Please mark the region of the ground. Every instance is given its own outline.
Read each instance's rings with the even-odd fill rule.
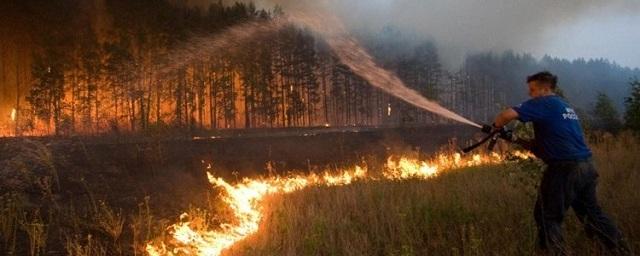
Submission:
[[[247,239],[229,251],[229,255],[528,255],[535,254],[535,243],[536,231],[532,213],[541,171],[539,164],[527,160],[503,165],[476,167],[451,171],[429,180],[388,181],[361,183],[339,187],[314,187],[300,192],[272,198],[268,201],[268,211],[258,234]],[[637,212],[640,207],[640,195],[636,193],[640,178],[637,173],[640,169],[640,164],[636,159],[640,152],[637,142],[632,143],[627,139],[609,139],[593,145],[597,167],[600,174],[599,197],[604,210],[614,218],[635,251],[639,251],[640,218]],[[598,243],[587,238],[573,213],[569,213],[564,226],[568,246],[574,255],[603,255],[603,249]]]
[[[313,187],[289,194],[269,197],[265,205],[265,216],[258,232],[225,252],[229,255],[485,255],[524,255],[534,253],[535,229],[532,212],[541,170],[537,161],[520,161],[491,166],[483,166],[449,171],[429,180],[358,182],[350,185],[334,187]],[[175,222],[183,211],[195,212],[205,208],[212,224],[229,214],[207,182],[201,161],[188,160],[156,162],[167,149],[162,146],[114,151],[107,148],[96,149],[77,141],[64,152],[46,142],[22,140],[18,143],[5,143],[2,148],[2,181],[0,203],[0,249],[10,255],[142,255],[146,242],[165,233],[168,225]],[[591,143],[600,175],[599,194],[603,207],[615,219],[635,251],[640,250],[640,220],[637,213],[640,208],[640,194],[636,193],[640,178],[637,174],[640,169],[640,142],[629,134],[616,137],[594,137]],[[578,255],[602,253],[599,244],[586,238],[573,214],[569,214],[565,226],[569,248]],[[358,161],[367,161],[370,169],[380,168],[378,156],[357,156]],[[139,152],[128,158],[124,157],[131,151]],[[100,153],[113,152],[114,157]],[[82,161],[77,161],[78,154],[82,155]]]

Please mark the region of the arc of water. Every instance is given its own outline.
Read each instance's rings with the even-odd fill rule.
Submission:
[[[427,99],[416,91],[409,88],[393,73],[381,67],[376,63],[371,55],[353,38],[347,32],[347,31],[338,19],[325,13],[321,15],[290,15],[289,17],[292,22],[305,25],[323,37],[331,47],[340,60],[352,70],[366,80],[372,85],[406,102],[418,107],[449,119],[480,128],[480,125],[450,110],[443,107],[436,102]]]
[[[436,102],[426,98],[416,91],[409,88],[393,73],[379,66],[368,52],[353,37],[348,34],[347,30],[337,18],[326,13],[307,14],[293,13],[285,17],[276,18],[269,21],[252,21],[234,26],[216,35],[195,38],[174,52],[169,58],[170,63],[160,70],[159,75],[165,74],[190,63],[238,48],[240,44],[259,36],[264,36],[276,31],[289,24],[298,24],[309,28],[322,37],[326,41],[343,64],[347,65],[354,73],[362,77],[372,85],[412,105],[449,119],[465,124],[480,128],[480,125],[442,106]]]

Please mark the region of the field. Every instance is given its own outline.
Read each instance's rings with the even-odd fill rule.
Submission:
[[[447,171],[429,180],[413,179],[401,181],[357,181],[349,185],[331,187],[313,186],[290,194],[269,196],[264,203],[264,219],[260,224],[258,232],[224,252],[228,255],[512,255],[534,254],[535,228],[531,211],[542,166],[535,160],[524,160],[489,166],[481,166]],[[214,226],[231,216],[225,204],[220,201],[219,191],[211,189],[204,176],[205,163],[186,159],[161,162],[166,147],[153,147],[125,160],[128,150],[119,149],[113,158],[99,153],[111,150],[76,142],[62,154],[60,148],[53,150],[50,142],[22,140],[18,143],[8,143],[3,146],[0,229],[0,249],[8,255],[143,255],[146,242],[168,235],[167,227],[176,221],[183,210],[203,221],[192,223],[204,227]],[[591,140],[600,176],[599,194],[604,209],[614,217],[635,251],[640,250],[640,220],[637,213],[640,208],[640,195],[635,192],[640,180],[635,173],[639,169],[640,142],[628,134],[617,137],[597,137]],[[603,251],[598,244],[588,240],[573,215],[569,214],[565,227],[569,246],[576,255],[599,254]],[[365,161],[371,171],[381,168],[385,156],[354,154],[355,161]],[[415,151],[416,147],[400,147],[391,149],[394,153],[409,154],[421,159],[428,153]],[[221,172],[232,181],[237,174],[226,172]]]
[[[532,211],[541,172],[539,164],[527,161],[488,167],[477,167],[451,171],[431,180],[411,180],[399,182],[386,181],[370,183],[357,183],[349,186],[309,188],[301,192],[271,198],[268,202],[268,212],[258,234],[248,239],[230,251],[230,255],[528,255],[536,253],[534,244],[536,232]],[[640,208],[640,195],[636,192],[640,179],[636,173],[640,168],[637,158],[640,153],[638,142],[631,143],[629,136],[615,139],[605,139],[593,144],[600,177],[599,194],[602,206],[617,222],[635,251],[639,251],[640,219],[637,213]],[[588,239],[574,215],[570,213],[565,223],[566,239],[571,252],[576,255],[597,255],[605,253],[599,244]]]

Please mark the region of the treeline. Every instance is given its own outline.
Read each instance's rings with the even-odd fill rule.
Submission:
[[[478,87],[485,88],[485,92],[494,93],[499,102],[499,106],[517,104],[526,99],[527,89],[524,81],[526,76],[541,70],[548,70],[559,76],[559,83],[560,93],[576,107],[583,121],[583,125],[588,129],[609,131],[614,133],[625,127],[636,129],[638,125],[631,121],[637,119],[640,114],[636,109],[638,98],[637,94],[640,75],[640,70],[620,66],[605,59],[577,59],[572,61],[545,56],[541,59],[537,59],[527,54],[515,54],[511,51],[500,54],[485,53],[468,56],[463,67],[464,72],[470,77],[471,87]],[[475,97],[472,92],[469,101]]]
[[[86,26],[94,22],[81,15],[82,3],[68,0],[44,4],[43,8],[41,30],[31,66],[31,82],[25,104],[19,104],[16,131],[22,133],[36,131],[54,134],[97,133],[108,131],[141,131],[158,128],[203,129],[316,126],[391,125],[432,121],[423,112],[408,118],[405,110],[408,106],[369,86],[335,58],[323,43],[301,28],[290,26],[274,32],[271,36],[241,43],[241,48],[203,58],[165,73],[158,72],[175,60],[172,51],[185,45],[192,37],[218,33],[237,24],[252,21],[267,21],[280,14],[280,10],[266,11],[257,9],[251,4],[223,5],[220,1],[203,10],[164,1],[103,1],[107,18],[101,26],[108,29],[96,31],[96,26]],[[437,84],[436,73],[440,72],[435,47],[428,43],[416,49],[416,53],[429,57],[407,59],[405,75],[416,86],[427,82],[431,88]],[[421,65],[436,66],[422,69]]]
[[[16,96],[15,134],[91,134],[107,132],[140,132],[160,129],[203,130],[229,128],[258,128],[273,127],[405,125],[429,124],[445,121],[391,97],[369,85],[340,62],[322,40],[303,28],[289,25],[269,35],[238,43],[237,49],[229,49],[211,56],[201,56],[195,61],[167,70],[180,56],[174,56],[175,50],[189,44],[190,39],[219,34],[229,28],[246,22],[267,22],[282,14],[283,10],[258,10],[251,4],[232,4],[214,3],[205,9],[194,8],[179,2],[162,0],[96,0],[90,1],[59,0],[52,1],[12,3],[11,9],[34,16],[28,27],[32,43],[28,86],[22,85],[25,102]],[[408,86],[475,120],[486,121],[503,106],[513,104],[525,98],[524,76],[542,69],[548,69],[560,74],[562,87],[571,100],[584,107],[594,100],[597,88],[601,88],[617,102],[626,94],[628,78],[640,73],[602,60],[577,60],[572,62],[548,57],[538,60],[530,56],[510,53],[470,55],[460,69],[454,72],[443,70],[435,45],[428,41],[407,43],[392,29],[385,29],[375,36],[363,39],[365,44],[383,66],[396,72]],[[580,93],[586,88],[596,88],[589,98]],[[12,86],[3,81],[3,90]]]
[[[585,108],[591,107],[599,91],[608,94],[614,101],[617,108],[621,110],[624,104],[624,99],[629,93],[629,82],[635,77],[640,76],[640,70],[620,66],[605,59],[578,59],[571,61],[547,56],[537,59],[527,54],[517,54],[509,51],[501,54],[487,53],[478,54],[467,57],[464,68],[470,75],[478,80],[489,80],[497,90],[507,95],[507,103],[514,104],[526,96],[526,90],[521,86],[525,76],[541,70],[548,70],[559,76],[559,85],[567,97],[575,105]]]

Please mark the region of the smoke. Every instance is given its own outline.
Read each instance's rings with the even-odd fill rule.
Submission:
[[[291,21],[297,24],[302,24],[310,28],[315,32],[319,34],[325,39],[342,63],[346,65],[358,75],[365,79],[372,85],[384,91],[413,105],[452,120],[480,128],[480,125],[457,114],[443,107],[436,102],[427,99],[416,91],[409,88],[393,73],[378,66],[371,55],[355,40],[350,37],[340,22],[336,21],[330,14],[316,12],[316,14],[302,13],[299,15],[294,14],[290,16]]]
[[[277,5],[281,6],[287,12],[297,11],[310,12],[321,10],[335,14],[345,23],[348,29],[356,33],[376,33],[386,26],[391,26],[398,29],[405,35],[417,35],[410,37],[422,39],[434,38],[446,65],[451,67],[459,65],[466,54],[482,51],[496,51],[513,50],[544,54],[550,42],[556,38],[554,32],[557,27],[569,26],[591,16],[627,16],[640,14],[640,1],[634,0],[509,0],[334,0],[248,0],[245,2],[254,2],[258,8],[270,9]],[[214,0],[191,0],[193,4],[205,4]]]

